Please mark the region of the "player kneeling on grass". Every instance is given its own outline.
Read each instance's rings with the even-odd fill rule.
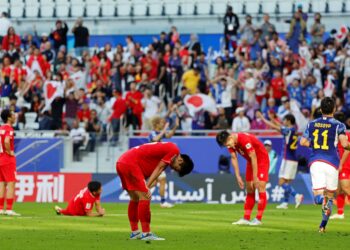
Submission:
[[[246,133],[230,133],[226,131],[221,131],[216,137],[217,143],[221,146],[226,146],[231,154],[231,158],[237,181],[242,190],[244,187],[244,183],[241,177],[236,152],[237,152],[243,156],[247,160],[246,173],[246,186],[247,194],[244,206],[244,216],[245,217],[232,224],[239,225],[246,225],[257,226],[262,224],[262,216],[267,204],[266,185],[268,181],[269,163],[269,156],[263,144],[253,135]],[[259,193],[258,212],[256,217],[254,220],[250,221],[251,214],[255,204],[255,190],[257,189]]]
[[[102,187],[100,182],[92,181],[88,183],[87,187],[81,190],[75,197],[71,199],[66,209],[63,209],[55,205],[55,210],[58,215],[79,216],[85,216],[96,217],[103,216],[106,210],[101,207],[100,199],[100,195],[102,192]],[[92,212],[94,206],[95,204],[97,213]]]
[[[121,180],[123,188],[127,191],[130,197],[130,200],[128,208],[128,216],[132,232],[129,239],[156,240],[165,240],[151,233],[150,227],[151,217],[150,204],[151,196],[150,188],[164,170],[165,170],[168,165],[182,177],[190,173],[193,169],[193,163],[191,159],[188,155],[180,154],[179,148],[174,143],[168,142],[154,142],[135,147],[124,153],[118,160],[116,164],[117,172]],[[139,220],[141,222],[142,234],[139,232],[138,225]],[[146,182],[147,177],[148,181]]]
[[[339,175],[338,174],[339,181],[337,195],[337,207],[338,209],[337,214],[332,215],[329,219],[344,219],[345,195],[347,195],[349,202],[350,200],[350,151],[345,151],[343,147],[342,148],[341,143],[338,143],[338,147],[339,155],[341,160],[340,162],[339,171],[338,169]],[[341,122],[345,122],[345,117],[344,113],[340,112],[336,112],[338,113],[335,113],[334,118]],[[350,133],[346,131],[347,138],[350,143]]]

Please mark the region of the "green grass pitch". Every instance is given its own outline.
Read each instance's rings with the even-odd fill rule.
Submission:
[[[296,210],[292,208],[283,211],[275,209],[275,205],[269,205],[264,215],[263,226],[259,227],[239,226],[231,225],[232,221],[239,219],[242,215],[243,205],[180,204],[171,209],[162,209],[156,204],[152,204],[152,230],[161,237],[165,237],[167,241],[147,243],[139,240],[128,240],[129,228],[126,211],[128,204],[103,204],[108,214],[102,218],[72,217],[58,216],[54,213],[53,204],[22,203],[15,205],[15,210],[23,214],[18,218],[4,216],[0,216],[0,249],[4,250],[11,249],[71,249],[76,250],[85,249],[192,249],[323,249],[327,246],[339,249],[349,249],[350,243],[350,219],[330,221],[326,234],[321,234],[317,231],[321,213],[320,208],[313,205],[305,205]]]

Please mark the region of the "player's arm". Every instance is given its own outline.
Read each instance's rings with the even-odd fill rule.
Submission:
[[[96,200],[98,201],[95,201],[96,210],[97,212],[100,216],[104,216],[105,214],[105,210],[106,209],[102,208],[100,200]]]
[[[300,144],[301,146],[310,147],[310,142],[307,138],[303,137],[301,137]]]
[[[92,212],[91,210],[87,210],[89,211],[86,211],[86,216],[91,217],[99,217],[104,216],[98,213]]]
[[[257,184],[258,180],[258,168],[256,152],[255,151],[251,151],[249,154],[250,160],[251,158],[251,163],[253,171],[253,180],[255,185]]]
[[[261,112],[258,112],[257,114],[257,118],[259,118],[267,125],[271,127],[271,128],[276,130],[280,132],[281,130],[281,126],[266,119]]]
[[[244,183],[241,177],[239,168],[237,156],[235,152],[231,152],[231,161],[235,174],[237,181],[241,189],[245,188],[244,187]]]
[[[164,171],[168,164],[162,161],[160,161],[157,166],[152,173],[147,182],[147,187],[150,188],[151,188],[153,183],[156,181],[160,174]]]
[[[345,150],[342,156],[339,167],[339,172],[343,171],[342,170],[343,165],[344,165],[348,158],[350,154],[350,151],[346,150]]]
[[[8,136],[6,137],[5,138],[4,143],[5,151],[8,155],[13,156],[15,156],[14,151],[11,150],[11,141],[9,136]]]
[[[179,119],[177,116],[175,124],[171,130],[170,132],[166,133],[165,137],[167,138],[171,138],[175,133],[177,128],[178,128],[179,124]]]
[[[162,138],[163,138],[166,133],[167,128],[169,127],[169,123],[166,123],[162,131],[157,135],[152,138],[152,142],[160,142]]]
[[[350,142],[348,140],[347,136],[344,134],[340,134],[339,136],[339,140],[343,148],[348,151],[350,150]]]

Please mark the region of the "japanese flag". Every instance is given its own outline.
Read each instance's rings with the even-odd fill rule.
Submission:
[[[201,110],[205,110],[213,114],[217,114],[216,104],[214,100],[214,99],[207,95],[203,94],[195,94],[193,95],[187,95],[184,100],[184,102],[188,109],[191,116],[194,116],[195,113]]]
[[[325,82],[324,89],[324,93],[326,97],[332,97],[335,89],[335,86],[333,82],[334,78],[332,75],[328,75],[327,78],[327,80]]]
[[[64,83],[57,81],[45,81],[44,86],[44,92],[45,104],[44,111],[49,110],[52,102],[56,97],[63,97],[64,95]]]

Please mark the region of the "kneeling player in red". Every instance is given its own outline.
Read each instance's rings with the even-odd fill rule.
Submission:
[[[99,217],[105,215],[105,210],[101,206],[100,199],[100,195],[102,191],[101,183],[96,181],[92,181],[88,183],[87,187],[81,190],[76,196],[72,198],[68,205],[66,209],[63,209],[55,205],[55,210],[58,215],[78,216],[82,216]],[[95,204],[97,213],[92,212],[94,206]]]
[[[132,232],[129,239],[156,240],[165,240],[151,233],[150,226],[151,218],[150,205],[151,195],[150,188],[164,170],[165,170],[168,165],[182,177],[190,173],[193,169],[193,163],[190,157],[184,154],[180,154],[179,148],[174,143],[168,142],[154,142],[135,147],[124,153],[118,160],[116,164],[117,172],[122,182],[122,186],[128,193],[130,197],[130,200],[128,208],[128,216]],[[139,232],[138,225],[139,220],[141,222],[142,234]]]
[[[262,224],[261,220],[262,220],[263,213],[267,204],[266,185],[268,181],[269,164],[269,156],[263,144],[253,135],[246,133],[230,133],[226,131],[221,131],[216,137],[217,143],[221,146],[226,146],[231,154],[231,159],[237,181],[241,189],[244,189],[244,183],[241,177],[236,152],[237,152],[243,156],[247,160],[246,173],[246,188],[247,194],[244,206],[244,216],[245,217],[232,224],[239,225],[246,225],[257,226]],[[255,204],[255,190],[257,189],[259,193],[258,211],[255,220],[250,221],[251,214]]]

